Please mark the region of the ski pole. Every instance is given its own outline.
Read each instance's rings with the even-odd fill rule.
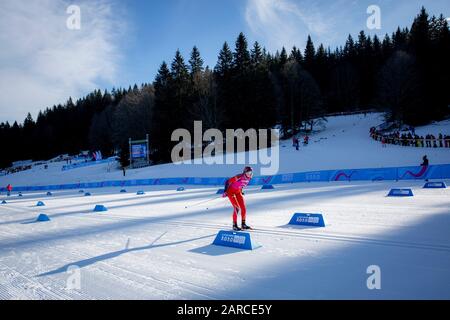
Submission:
[[[213,208],[219,205],[221,202],[216,202],[218,203],[213,204],[208,207],[206,207],[206,210],[209,210],[209,208]],[[215,198],[218,199],[220,198]],[[223,197],[222,199],[224,199]]]
[[[199,205],[210,202],[211,201],[221,198],[222,197],[214,197],[214,198],[206,200],[200,201],[202,202],[194,203],[194,204],[189,206],[185,206],[185,208],[198,206]]]

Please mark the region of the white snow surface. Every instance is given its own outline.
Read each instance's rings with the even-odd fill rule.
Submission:
[[[10,197],[0,196],[8,204],[0,204],[0,299],[450,299],[450,189],[422,189],[424,181],[332,182],[276,185],[274,190],[262,190],[255,186],[248,187],[245,196],[248,210],[247,222],[255,228],[250,235],[262,247],[251,251],[211,245],[219,230],[230,230],[232,209],[227,199],[216,195],[217,187],[187,186],[185,191],[177,192],[174,186],[128,187],[126,193],[120,193],[120,188],[91,189],[92,196],[86,197],[77,190],[54,191],[52,197],[43,192],[25,192],[22,198],[14,192]],[[421,149],[393,146],[384,149],[368,137],[368,129],[382,121],[379,114],[363,116],[334,117],[330,119],[326,130],[313,136],[310,146],[297,151],[286,141],[281,148],[281,173],[324,169],[416,165],[426,153],[432,163],[449,163],[449,151],[444,149]],[[120,171],[108,173],[103,165],[61,172],[60,165],[54,164],[47,170],[37,169],[0,178],[1,185],[37,185],[122,179]],[[242,166],[185,166],[165,165],[127,172],[127,179],[142,178],[188,176],[227,176],[239,172]],[[323,213],[326,228],[286,226],[295,212]],[[375,265],[381,269],[381,289],[368,290],[368,268]],[[415,197],[385,197],[391,188],[411,188]],[[40,213],[46,213],[52,221],[34,223]],[[102,204],[109,209],[105,212],[93,212],[94,206]],[[145,190],[145,195],[135,195],[137,190]],[[36,207],[38,201],[44,201],[45,207]]]
[[[219,197],[207,203],[195,204],[215,197],[216,187],[195,187],[179,193],[172,187],[157,187],[145,188],[146,195],[137,196],[136,191],[142,188],[127,188],[128,193],[119,193],[119,189],[94,189],[90,198],[73,191],[55,192],[51,198],[42,193],[33,193],[7,199],[8,204],[0,206],[0,299],[450,299],[450,189],[422,189],[422,182],[340,183],[311,183],[281,185],[272,190],[265,191],[250,186],[245,195],[248,208],[247,222],[256,228],[251,233],[252,239],[263,246],[251,251],[211,245],[219,230],[230,230],[232,211],[227,199]],[[286,227],[294,212],[321,212],[325,217],[326,228]],[[367,286],[367,268],[373,265],[379,266],[381,271],[381,290],[369,290]],[[415,196],[411,198],[385,197],[390,187],[411,187]],[[50,216],[51,222],[32,223],[41,212]],[[91,212],[96,204],[104,204],[110,211],[99,213]],[[46,207],[35,207],[37,200],[45,201]],[[79,288],[74,280],[74,274],[79,274]]]

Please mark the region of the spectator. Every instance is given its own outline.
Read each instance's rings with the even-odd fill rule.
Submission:
[[[408,137],[408,141],[407,145],[409,146],[412,146],[413,144],[413,135],[412,137],[411,133],[408,133],[407,139]]]
[[[423,157],[423,164],[422,162],[421,166],[429,166],[429,161],[427,157],[427,155],[426,155],[424,156]]]
[[[433,135],[431,135],[431,139],[433,143],[433,148],[437,148],[436,139],[437,138]]]
[[[437,137],[432,134],[427,134],[425,138],[414,133],[408,132],[401,133],[398,131],[384,134],[373,127],[370,130],[370,136],[373,140],[378,141],[382,143],[383,147],[385,147],[385,144],[391,144],[405,146],[417,147],[438,148],[450,148],[450,136],[440,133]],[[308,137],[306,135],[304,143],[306,146]]]
[[[304,138],[304,144],[305,146],[308,145],[309,141],[309,137],[307,134]]]
[[[296,137],[294,142],[296,150],[298,151],[299,149],[299,139]]]

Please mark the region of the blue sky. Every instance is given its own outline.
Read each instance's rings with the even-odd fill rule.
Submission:
[[[243,31],[251,44],[256,40],[273,53],[284,45],[289,49],[295,44],[303,50],[308,33],[317,46],[321,42],[333,48],[344,43],[349,33],[356,36],[360,30],[382,36],[395,30],[397,26],[410,27],[412,20],[423,4],[430,14],[450,16],[450,0],[387,0],[371,1],[337,0],[333,1],[279,0],[129,0],[125,1],[113,0],[1,0],[0,5],[0,42],[3,47],[0,51],[0,121],[23,121],[28,111],[36,118],[37,112],[54,104],[63,103],[69,96],[80,97],[97,88],[127,87],[133,83],[152,82],[159,66],[164,59],[170,63],[176,50],[180,49],[187,61],[191,49],[195,44],[199,48],[205,63],[213,67],[216,62],[218,53],[225,40],[233,47],[238,33]],[[67,15],[66,10],[73,3],[81,8],[81,30],[68,30],[66,26]],[[381,10],[381,30],[370,31],[365,24],[369,15],[366,11],[369,5],[378,5]]]

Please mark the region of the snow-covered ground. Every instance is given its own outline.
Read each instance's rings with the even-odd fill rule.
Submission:
[[[450,148],[419,148],[390,145],[383,149],[381,143],[373,140],[369,136],[370,127],[378,125],[383,122],[383,115],[379,113],[373,113],[366,116],[362,115],[328,117],[327,129],[310,137],[310,144],[306,147],[301,146],[298,152],[292,146],[291,141],[281,141],[280,147],[279,173],[302,172],[320,170],[391,167],[402,166],[416,166],[421,164],[423,155],[427,154],[431,164],[450,164]],[[35,167],[31,170],[11,175],[0,177],[0,186],[6,186],[9,182],[14,186],[41,185],[113,180],[123,180],[122,171],[117,168],[112,168],[108,173],[108,163],[61,172],[64,163],[50,163],[48,171],[42,166]],[[128,171],[125,179],[140,179],[174,177],[219,177],[232,175],[242,170],[243,164],[231,165],[180,165],[169,164]],[[450,121],[443,121],[426,127],[416,128],[417,132],[441,132],[445,134],[450,134]],[[255,171],[259,174],[258,165],[254,165]]]
[[[219,229],[230,229],[232,210],[227,199],[215,195],[217,187],[187,186],[185,191],[177,192],[175,186],[132,187],[122,194],[119,188],[91,189],[92,196],[86,197],[77,190],[55,191],[51,197],[44,192],[24,193],[24,197],[0,195],[7,204],[0,204],[0,299],[295,299],[450,299],[450,189],[422,189],[424,181],[378,182],[289,183],[275,186],[275,190],[262,190],[258,187],[249,187],[245,196],[248,208],[248,223],[256,228],[250,236],[263,246],[251,252],[211,245]],[[368,128],[382,122],[380,114],[330,118],[326,130],[313,136],[309,146],[296,151],[287,140],[280,146],[280,173],[327,169],[380,167],[417,165],[425,153],[432,163],[450,163],[450,149],[423,149],[395,146],[383,147],[368,137]],[[0,185],[42,185],[122,179],[120,171],[106,172],[106,164],[61,172],[61,164],[51,164],[48,170],[40,168],[0,178]],[[242,170],[242,165],[222,166],[186,166],[165,165],[128,171],[127,179],[162,177],[208,176],[229,176]],[[295,212],[323,213],[326,224],[325,228],[288,227],[287,223]],[[381,290],[369,290],[367,267],[377,265],[381,272]],[[392,187],[411,187],[415,197],[401,198],[385,197]],[[37,223],[33,222],[40,213],[46,213],[52,221]],[[419,130],[431,130],[437,126],[449,133],[449,127],[440,123]],[[106,205],[109,211],[93,213],[96,204]],[[136,190],[144,190],[146,195],[136,196]],[[36,207],[37,201],[44,201],[46,206]]]
[[[274,190],[264,191],[252,186],[247,192],[248,222],[256,228],[251,235],[262,247],[252,251],[247,251],[211,245],[218,230],[230,228],[231,209],[225,198],[221,198],[199,205],[195,204],[215,197],[216,188],[195,187],[179,193],[172,187],[145,187],[146,195],[137,196],[135,188],[127,189],[128,193],[119,193],[119,189],[101,189],[93,191],[92,197],[85,197],[76,191],[57,192],[51,197],[38,193],[8,199],[8,204],[0,206],[0,298],[57,299],[263,299],[450,299],[450,190],[422,189],[422,182],[416,182],[320,183],[281,185]],[[287,228],[287,224],[294,212],[319,212],[325,214],[326,228]],[[368,290],[366,283],[369,276],[366,271],[372,264],[381,268],[381,290]],[[385,197],[389,189],[395,187],[412,187],[415,196],[411,198]],[[45,213],[51,218],[50,222],[32,223],[39,213]],[[104,204],[110,211],[99,213],[91,212],[96,204]],[[37,200],[45,201],[46,207],[35,207]],[[75,277],[79,274],[79,287]]]

